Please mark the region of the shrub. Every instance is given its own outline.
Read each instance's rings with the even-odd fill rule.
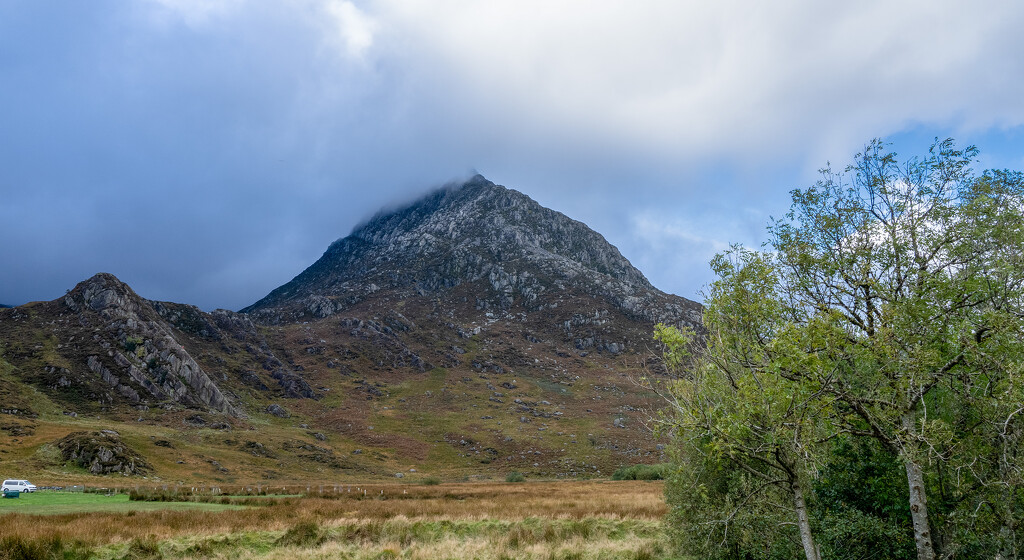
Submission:
[[[131,353],[135,353],[137,348],[143,345],[144,341],[141,337],[133,336],[135,337],[126,337],[123,345],[126,350]]]
[[[521,482],[525,481],[525,476],[519,472],[514,471],[507,474],[505,480],[510,483]]]
[[[431,485],[439,485],[441,482],[439,478],[435,477],[429,477],[422,479],[421,484],[430,486]]]
[[[663,480],[668,476],[670,465],[667,463],[653,465],[639,464],[626,467],[621,467],[614,472],[612,476],[612,480],[642,480],[646,481],[659,480]]]

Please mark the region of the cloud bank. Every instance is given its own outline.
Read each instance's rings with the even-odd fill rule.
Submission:
[[[0,128],[0,191],[6,216],[0,226],[0,303],[51,299],[98,270],[114,272],[148,298],[192,302],[204,308],[246,306],[301,271],[333,241],[380,207],[410,198],[473,169],[590,225],[612,241],[662,289],[693,298],[708,279],[707,258],[730,242],[759,243],[768,217],[786,211],[789,189],[808,185],[827,160],[842,166],[870,137],[891,137],[901,152],[922,152],[931,137],[951,135],[982,147],[986,165],[1021,167],[1024,75],[1024,7],[1014,2],[773,2],[518,2],[298,0],[287,4],[250,0],[149,0],[133,3],[99,0],[52,10],[36,2],[17,0],[0,5]]]

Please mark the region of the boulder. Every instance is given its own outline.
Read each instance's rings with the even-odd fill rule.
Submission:
[[[268,413],[281,418],[289,418],[290,416],[287,410],[278,404],[270,404],[266,409]]]

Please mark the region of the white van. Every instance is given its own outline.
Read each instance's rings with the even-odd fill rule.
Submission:
[[[9,479],[3,481],[0,491],[7,492],[11,491],[26,492],[35,492],[37,488],[35,485],[26,480]]]

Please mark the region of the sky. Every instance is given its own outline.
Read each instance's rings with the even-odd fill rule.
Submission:
[[[924,154],[933,139],[951,137],[982,150],[976,168],[1024,168],[1024,3],[1013,1],[722,1],[386,0],[367,2],[343,0],[0,0],[0,304],[56,299],[95,272],[112,272],[148,299],[195,304],[204,310],[244,308],[296,275],[378,209],[412,200],[439,186],[477,172],[599,231],[660,289],[697,300],[711,279],[708,260],[733,242],[756,247],[766,240],[765,225],[788,210],[791,190],[811,186],[826,163],[841,168],[874,137],[885,139],[902,158]]]

